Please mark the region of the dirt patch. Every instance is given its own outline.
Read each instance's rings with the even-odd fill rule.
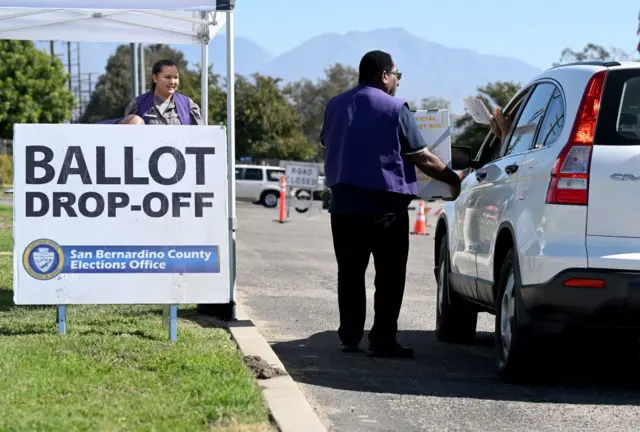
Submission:
[[[246,363],[257,379],[268,379],[280,376],[285,376],[288,374],[281,369],[272,367],[272,366],[259,356],[245,356],[244,359]]]

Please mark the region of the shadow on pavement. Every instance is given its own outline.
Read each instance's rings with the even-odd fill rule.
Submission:
[[[398,341],[417,350],[414,359],[383,359],[366,357],[365,353],[349,354],[339,352],[336,332],[327,331],[312,335],[307,339],[276,343],[272,346],[292,377],[298,382],[317,386],[350,391],[465,398],[543,403],[629,405],[640,405],[640,368],[635,354],[630,358],[615,360],[594,347],[571,347],[564,345],[545,350],[546,354],[534,360],[540,372],[532,371],[530,379],[535,385],[518,385],[502,383],[497,376],[494,359],[494,333],[479,332],[473,345],[444,344],[437,341],[432,331],[399,331]],[[360,347],[367,348],[366,333]]]

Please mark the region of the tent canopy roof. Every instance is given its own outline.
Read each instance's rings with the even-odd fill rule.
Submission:
[[[54,8],[73,9],[141,9],[154,10],[211,11],[223,9],[220,6],[236,2],[213,0],[0,0],[0,8],[23,8],[50,9]]]
[[[225,25],[227,12],[233,10],[235,0],[81,0],[76,1],[62,0],[0,0],[0,39],[80,41],[90,42],[196,44],[207,42]],[[208,12],[206,19],[202,18],[199,12]]]

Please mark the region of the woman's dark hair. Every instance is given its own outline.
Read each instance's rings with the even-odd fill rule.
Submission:
[[[164,59],[157,62],[153,65],[152,71],[152,75],[156,75],[160,73],[164,67],[176,67],[177,69],[177,64],[173,61],[169,59]],[[155,90],[156,86],[156,83],[152,80],[151,90]]]
[[[378,50],[372,51],[365,54],[362,58],[359,65],[359,84],[371,84],[384,72],[393,70],[393,61],[391,55],[385,52]]]

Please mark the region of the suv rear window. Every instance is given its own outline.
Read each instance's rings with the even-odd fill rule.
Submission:
[[[640,77],[636,77],[630,79],[625,82],[622,92],[621,102],[621,106],[618,114],[618,118],[616,127],[619,134],[636,139],[640,138],[640,131],[638,128],[638,117],[640,114]]]
[[[640,69],[628,69],[626,70],[614,70],[609,72],[605,81],[604,95],[602,99],[596,132],[595,143],[599,145],[640,145]]]
[[[268,181],[275,182],[279,182],[281,177],[285,175],[285,170],[279,170],[267,169],[267,177]]]

